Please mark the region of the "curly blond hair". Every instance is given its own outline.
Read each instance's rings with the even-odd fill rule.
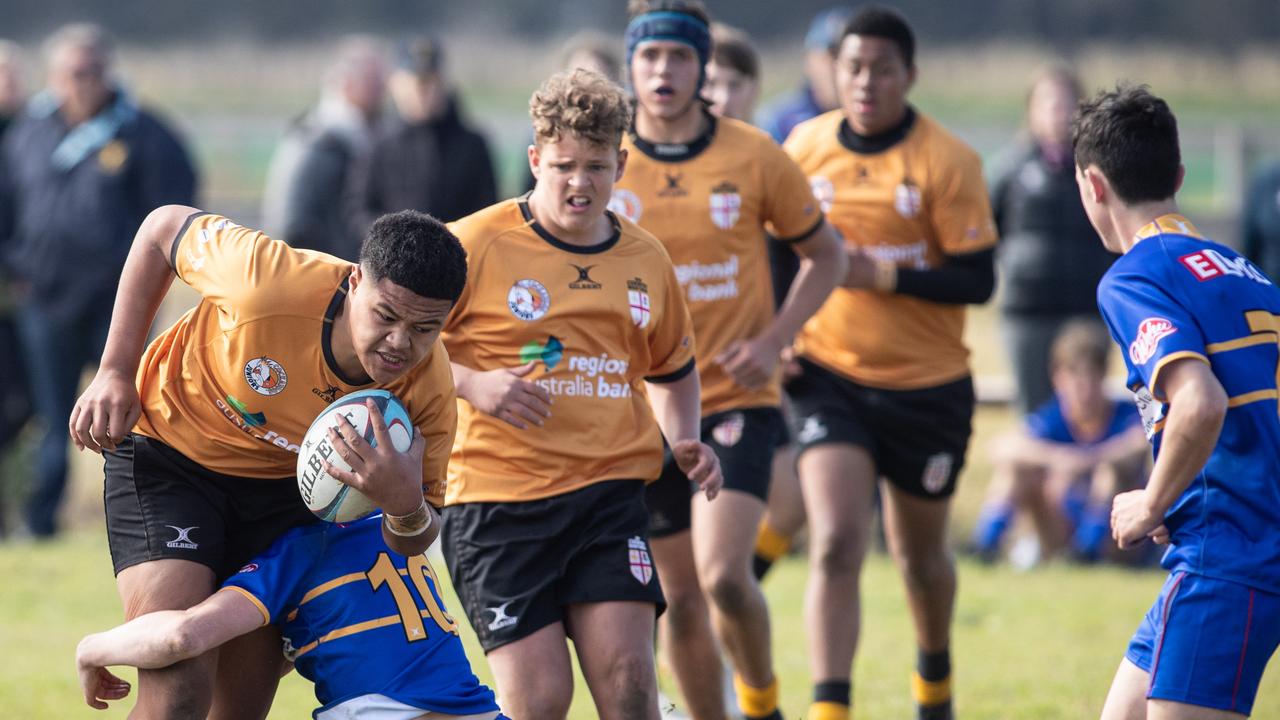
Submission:
[[[631,121],[631,109],[623,89],[598,73],[582,69],[556,73],[543,83],[531,98],[529,108],[537,145],[557,141],[568,134],[597,144],[618,147]]]

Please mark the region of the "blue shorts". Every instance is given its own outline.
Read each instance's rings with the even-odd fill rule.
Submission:
[[[1280,642],[1280,596],[1233,582],[1179,571],[1171,574],[1131,641],[1125,658],[1151,675],[1147,697],[1235,712],[1249,715],[1267,662]]]

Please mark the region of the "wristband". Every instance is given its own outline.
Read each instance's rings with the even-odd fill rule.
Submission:
[[[876,263],[873,283],[873,287],[880,292],[891,293],[895,291],[897,284],[898,267],[896,263],[881,260]]]
[[[433,522],[432,514],[424,498],[418,509],[406,515],[398,516],[383,512],[384,527],[392,534],[401,537],[415,537],[420,535],[430,528]]]

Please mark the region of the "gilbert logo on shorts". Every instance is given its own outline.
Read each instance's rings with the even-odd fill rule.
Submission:
[[[539,281],[532,279],[520,279],[509,290],[507,301],[510,310],[515,317],[525,321],[534,321],[544,316],[549,309],[550,297],[546,288]]]
[[[1167,319],[1156,317],[1151,317],[1142,321],[1139,325],[1136,338],[1129,346],[1129,357],[1135,365],[1143,365],[1153,357],[1161,339],[1176,332],[1177,328]]]
[[[645,541],[638,535],[628,540],[628,555],[630,572],[641,584],[648,585],[653,575],[653,564]]]
[[[509,601],[498,606],[485,608],[485,611],[493,613],[494,618],[487,626],[489,631],[496,631],[514,625],[518,622],[518,617],[507,614],[506,610],[513,601]]]
[[[193,530],[198,529],[198,525],[184,528],[170,525],[165,525],[177,533],[176,537],[166,543],[167,547],[193,550],[198,548],[198,544],[191,539],[190,534]]]
[[[264,355],[251,360],[245,365],[244,374],[247,383],[256,393],[267,396],[273,396],[282,392],[285,388],[288,380],[286,372],[280,363]]]

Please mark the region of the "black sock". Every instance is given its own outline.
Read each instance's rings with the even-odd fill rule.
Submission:
[[[829,702],[851,706],[851,681],[823,681],[814,684],[813,697],[814,702]]]
[[[773,561],[766,558],[756,553],[753,557],[753,573],[757,581],[762,580],[772,567]]]
[[[923,650],[918,650],[917,663],[917,672],[922,679],[931,682],[937,682],[947,679],[951,673],[951,662],[948,648],[940,651],[931,653]]]

